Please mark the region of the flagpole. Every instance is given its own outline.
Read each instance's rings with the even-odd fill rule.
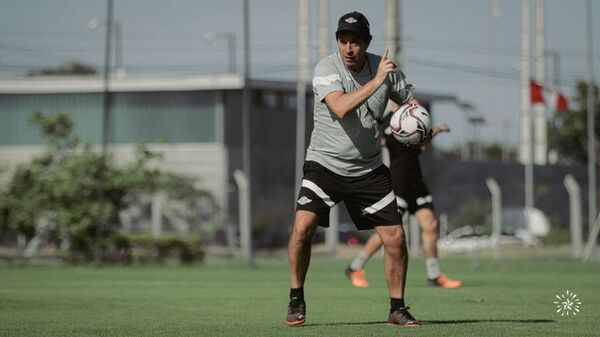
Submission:
[[[521,118],[520,151],[519,153],[520,161],[524,166],[525,204],[525,209],[527,210],[533,207],[533,159],[532,132],[530,110],[530,0],[522,0],[521,17],[521,78],[520,76],[521,92],[520,102]]]
[[[590,229],[589,234],[595,221],[597,215],[596,200],[596,153],[595,130],[594,107],[595,100],[594,89],[594,83],[593,79],[594,75],[593,60],[593,32],[592,9],[592,0],[587,0],[587,45],[588,77],[589,75],[587,90],[587,112],[588,162],[588,225]]]
[[[534,103],[533,107],[534,115],[534,162],[538,165],[545,165],[547,161],[547,140],[546,107],[543,98],[540,102]],[[535,14],[536,18],[535,41],[535,61],[536,75],[535,73],[536,82],[543,87],[545,85],[544,52],[544,0],[535,0],[536,10]]]

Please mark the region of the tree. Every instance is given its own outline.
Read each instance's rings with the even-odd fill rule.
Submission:
[[[138,200],[140,195],[150,195],[159,192],[184,205],[183,221],[200,221],[197,217],[201,215],[206,223],[216,222],[219,212],[214,197],[209,193],[196,187],[193,179],[157,170],[151,162],[161,159],[143,144],[138,145],[134,159],[125,167],[117,167],[93,150],[90,142],[81,142],[73,131],[74,123],[69,114],[61,113],[51,116],[36,111],[29,120],[41,129],[47,144],[45,152],[27,164],[19,166],[12,174],[6,187],[0,190],[0,233],[7,235],[23,235],[28,242],[28,248],[43,239],[68,247],[68,251],[80,259],[91,260],[96,242],[96,229],[99,223],[103,224],[103,248],[110,249],[121,226],[120,212],[130,207]]]
[[[587,118],[587,83],[580,80],[577,84],[576,95],[574,100],[579,109],[572,109],[566,112],[557,113],[554,118],[548,129],[549,142],[550,147],[558,151],[560,157],[569,161],[582,164],[587,163],[588,155]],[[594,105],[595,137],[595,142],[598,143],[600,132],[600,101],[598,95],[598,87],[594,85],[595,99]],[[596,146],[596,157],[599,158],[600,153],[599,151],[600,147]]]
[[[59,67],[37,70],[28,72],[26,76],[57,76],[80,75],[93,75],[97,74],[97,70],[93,66],[87,65],[77,61],[71,61]]]

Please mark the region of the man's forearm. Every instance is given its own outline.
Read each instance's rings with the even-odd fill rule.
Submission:
[[[384,83],[375,78],[359,88],[359,89],[348,93],[334,92],[329,95],[325,98],[325,101],[330,110],[340,119],[344,118],[349,112],[354,110],[366,101],[369,97],[375,93],[377,89]]]

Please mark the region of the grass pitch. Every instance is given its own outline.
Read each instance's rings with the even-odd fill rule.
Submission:
[[[343,274],[348,261],[314,256],[305,289],[307,304],[307,324],[299,327],[287,327],[284,322],[289,288],[286,260],[258,260],[256,268],[248,268],[238,261],[210,260],[203,266],[110,267],[106,268],[55,266],[0,266],[0,336],[258,336],[549,336],[598,336],[600,332],[600,264],[538,259],[480,260],[464,257],[444,258],[441,265],[449,275],[463,280],[464,288],[454,290],[433,289],[426,286],[423,259],[410,259],[406,301],[411,306],[413,315],[425,324],[419,328],[387,326],[388,301],[381,258],[373,258],[366,272],[372,287],[365,289],[353,289]],[[575,293],[581,302],[579,314],[563,316],[556,312],[555,295],[565,294],[566,290]]]

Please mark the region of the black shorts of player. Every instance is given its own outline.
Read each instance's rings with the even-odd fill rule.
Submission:
[[[392,185],[395,193],[398,206],[400,213],[403,214],[407,209],[410,214],[413,214],[420,209],[434,209],[433,201],[432,197],[422,176],[412,177],[417,179],[411,179],[411,177],[402,171],[397,170],[392,172]]]
[[[329,227],[329,211],[335,204],[344,201],[349,214],[358,230],[372,229],[377,226],[384,225],[394,225],[401,224],[402,219],[397,207],[391,184],[391,178],[389,169],[383,165],[365,175],[357,177],[348,177],[339,175],[312,161],[306,161],[303,168],[304,174],[296,205],[296,210],[303,210],[312,212],[318,215],[319,226]]]

